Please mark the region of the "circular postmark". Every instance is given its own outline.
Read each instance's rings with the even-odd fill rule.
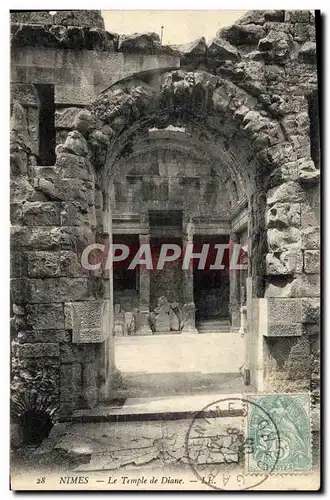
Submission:
[[[225,491],[236,490],[249,490],[262,484],[274,471],[282,451],[279,431],[275,422],[267,410],[254,401],[238,397],[230,397],[217,400],[207,405],[194,415],[187,432],[185,442],[185,449],[188,462],[197,480],[213,489]]]

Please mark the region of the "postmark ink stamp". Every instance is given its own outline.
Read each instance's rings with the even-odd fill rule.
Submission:
[[[267,410],[253,401],[246,397],[230,397],[212,402],[195,415],[188,430],[186,437],[186,454],[190,467],[197,479],[211,488],[219,490],[248,490],[260,485],[274,472],[280,453],[281,441],[279,431],[273,418]],[[255,453],[255,442],[259,443],[263,439],[273,444],[266,454],[268,459],[259,463],[258,475],[251,475],[245,469],[245,457]],[[248,419],[252,412],[256,422],[253,433],[248,433]],[[258,411],[253,412],[255,407]]]

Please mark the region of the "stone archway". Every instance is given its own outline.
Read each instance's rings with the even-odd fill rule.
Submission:
[[[282,124],[263,109],[257,99],[230,81],[201,71],[187,72],[179,70],[160,76],[157,88],[123,83],[102,93],[92,105],[92,113],[99,128],[92,132],[92,147],[97,178],[106,200],[111,173],[120,159],[129,155],[137,136],[141,141],[151,127],[163,129],[169,125],[185,127],[194,139],[202,139],[205,151],[214,159],[220,175],[222,170],[227,171],[237,190],[244,190],[247,195],[249,211],[249,274],[248,313],[251,336],[248,341],[249,358],[253,360],[255,352],[261,351],[260,358],[255,366],[250,366],[253,382],[260,389],[264,384],[268,352],[267,337],[271,337],[270,346],[275,343],[271,331],[286,330],[289,336],[300,335],[301,321],[291,315],[291,308],[301,304],[301,297],[292,296],[290,291],[293,281],[298,287],[310,279],[303,274],[302,254],[299,244],[301,238],[299,216],[301,203],[306,200],[304,172],[315,170],[309,157],[298,158],[304,150],[299,143],[296,147],[286,139]],[[285,320],[278,317],[278,310],[288,310]],[[227,158],[220,165],[216,161],[223,157]],[[253,338],[257,333],[260,339]],[[262,368],[257,368],[261,361]]]

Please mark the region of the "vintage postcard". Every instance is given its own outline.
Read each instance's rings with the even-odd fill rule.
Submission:
[[[84,490],[317,491],[320,487],[320,238],[320,54],[322,50],[321,12],[312,10],[194,11],[11,11],[10,182],[11,200],[11,490]]]

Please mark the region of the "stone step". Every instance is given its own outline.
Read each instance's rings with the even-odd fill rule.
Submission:
[[[199,334],[216,333],[224,333],[229,331],[230,327],[226,327],[214,325],[213,327],[205,326],[201,327],[199,326],[196,327],[198,331]]]
[[[130,470],[145,470],[145,467],[160,467],[163,471],[170,466],[181,467],[195,460],[198,465],[220,464],[243,467],[243,457],[234,446],[234,441],[244,434],[245,415],[241,399],[244,395],[240,393],[232,394],[210,394],[161,398],[131,398],[121,404],[99,407],[89,410],[80,410],[73,413],[72,417],[59,425],[65,426],[65,432],[56,440],[55,451],[68,461],[75,472],[111,471]]]
[[[201,418],[210,416],[209,409],[204,410],[202,409],[214,402],[234,398],[240,399],[243,394],[215,394],[150,398],[129,398],[122,402],[116,401],[106,406],[98,406],[92,409],[87,409],[77,410],[70,416],[66,417],[62,417],[61,422],[80,423],[115,422],[128,422],[151,421],[192,419],[198,412]],[[219,418],[238,417],[243,414],[243,410],[239,409],[222,410],[219,414]],[[246,387],[244,392],[253,392]]]
[[[199,333],[210,333],[225,332],[229,332],[230,330],[230,322],[227,320],[201,320],[196,322],[196,327]]]

